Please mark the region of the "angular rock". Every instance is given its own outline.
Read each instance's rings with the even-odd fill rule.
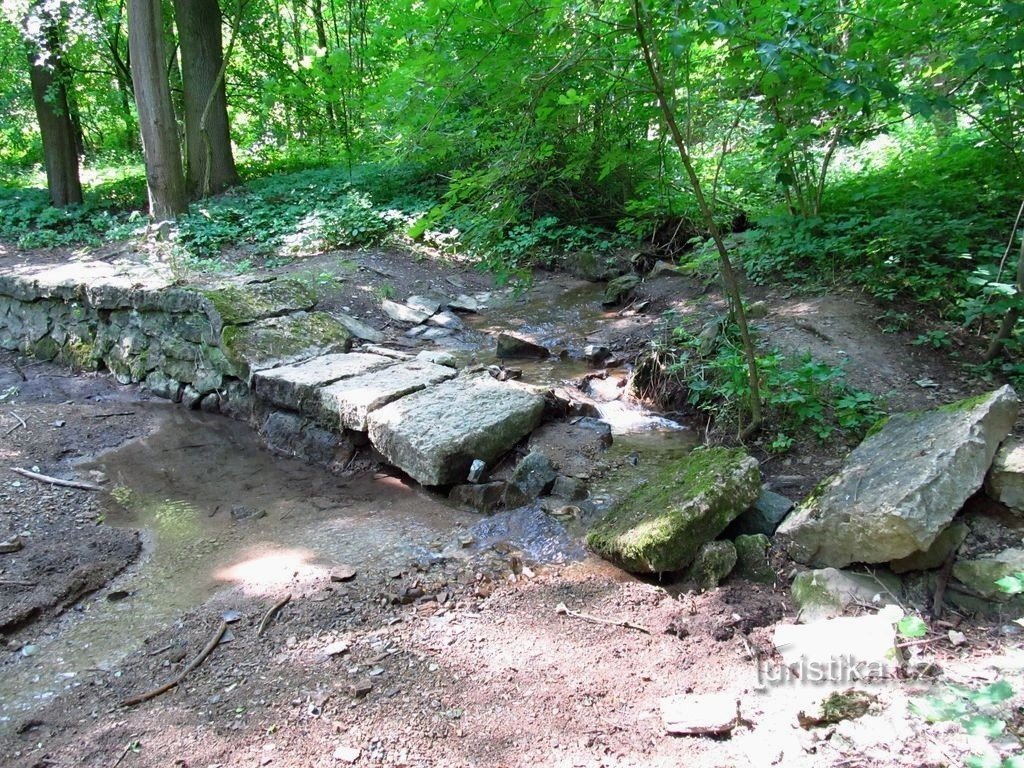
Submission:
[[[335,311],[332,314],[338,322],[342,325],[356,338],[373,343],[382,343],[386,338],[385,334],[361,321],[347,314]]]
[[[1003,504],[1015,513],[1024,514],[1024,442],[1015,437],[1010,437],[1002,445],[996,454],[985,483],[985,491],[990,497]]]
[[[490,464],[538,425],[544,408],[544,397],[519,386],[499,383],[486,376],[458,378],[405,397],[371,413],[368,419],[369,436],[377,450],[390,462],[424,485],[445,485],[463,481],[473,460],[480,459]]]
[[[461,507],[466,507],[484,513],[489,513],[500,507],[505,493],[506,484],[503,480],[488,483],[455,485],[449,491],[449,500]]]
[[[631,296],[633,292],[641,283],[641,279],[639,275],[633,274],[627,274],[609,281],[607,285],[604,296],[601,303],[606,306],[611,306],[623,303]]]
[[[454,312],[446,310],[432,315],[428,320],[428,324],[452,330],[460,330],[465,328],[465,324]]]
[[[850,683],[849,674],[859,672],[868,677],[888,677],[897,671],[897,662],[893,660],[896,637],[896,624],[903,616],[903,611],[894,605],[888,605],[877,613],[853,617],[840,617],[800,625],[778,624],[775,629],[773,642],[787,667],[799,669],[806,677],[808,672],[817,670],[816,682],[830,681],[840,683]]]
[[[436,364],[453,368],[458,368],[458,363],[456,357],[450,352],[439,350],[423,350],[416,355],[416,359]]]
[[[764,489],[753,505],[733,521],[725,533],[726,538],[735,538],[741,535],[762,534],[769,537],[773,535],[788,513],[793,509],[794,503],[791,499]]]
[[[732,541],[710,541],[703,545],[698,551],[688,570],[687,577],[695,582],[699,588],[705,591],[713,589],[731,573],[737,562],[737,550]]]
[[[563,499],[573,501],[584,499],[588,496],[588,491],[586,483],[579,478],[560,475],[555,480],[551,489],[551,495]]]
[[[406,306],[410,307],[431,316],[438,312],[444,302],[437,298],[426,296],[413,295],[408,297],[405,302]]]
[[[497,338],[496,356],[501,359],[514,358],[547,358],[551,352],[543,346],[535,343],[527,338],[502,331]]]
[[[739,700],[735,694],[681,694],[663,698],[660,703],[663,723],[667,732],[676,735],[701,736],[721,735],[731,732],[735,727],[739,719]]]
[[[400,398],[456,376],[457,372],[450,368],[421,361],[410,361],[342,380],[318,390],[319,405],[317,411],[324,423],[332,426],[337,425],[357,431],[366,431],[368,414]]]
[[[328,464],[336,459],[340,452],[350,456],[352,449],[351,441],[343,435],[339,436],[330,431],[309,423],[297,414],[278,412],[271,412],[259,428],[259,434],[272,450],[318,464]]]
[[[449,309],[470,313],[478,313],[481,307],[481,303],[475,298],[471,296],[461,294],[453,299],[448,300],[447,305]]]
[[[889,567],[894,573],[899,574],[911,571],[929,570],[941,567],[951,553],[956,551],[964,541],[971,529],[964,522],[954,522],[939,534],[927,550],[914,553],[904,558],[890,562]]]
[[[394,360],[378,355],[353,352],[320,356],[301,363],[256,371],[252,375],[252,387],[256,396],[276,406],[301,412],[316,405],[319,389],[335,382],[374,371],[395,364]]]
[[[966,501],[981,485],[1000,442],[1006,437],[1017,416],[1017,396],[1008,385],[999,390],[933,410],[901,414],[891,418],[877,431],[865,439],[849,456],[838,474],[822,486],[783,522],[776,535],[793,559],[804,564],[842,567],[854,562],[874,563],[891,561],[928,549]]]
[[[406,305],[385,299],[381,305],[382,310],[392,319],[398,322],[409,323],[416,325],[420,324],[426,321],[430,314]]]
[[[986,599],[1002,602],[1008,601],[1011,596],[1001,590],[996,584],[998,580],[1024,571],[1024,548],[1011,548],[995,554],[970,560],[960,560],[954,564],[952,574],[960,582]]]
[[[841,616],[847,607],[856,603],[864,603],[870,605],[882,605],[898,602],[901,590],[898,578],[881,574],[872,575],[847,572],[832,568],[799,573],[793,580],[791,591],[800,620],[806,623]]]
[[[346,352],[350,349],[352,341],[351,333],[330,315],[320,312],[299,312],[288,316],[271,318],[240,326],[226,326],[221,333],[221,347],[232,369],[228,372],[243,380],[248,382],[251,371],[298,362],[331,352]]]
[[[759,583],[770,584],[774,583],[776,576],[769,559],[770,539],[763,534],[738,535],[733,542],[736,550],[737,560],[734,571],[734,575]]]
[[[509,482],[510,486],[515,488],[526,502],[535,499],[553,484],[557,475],[551,461],[543,453],[536,451],[531,451],[517,466],[513,472]]]
[[[584,417],[565,422],[552,422],[543,425],[530,436],[529,443],[530,450],[540,451],[550,458],[552,464],[561,474],[574,477],[585,478],[592,474],[597,459],[612,443],[611,426],[606,422],[593,418]]]
[[[590,530],[586,542],[596,553],[628,571],[643,573],[678,572],[690,564],[702,545],[718,536],[728,524],[756,499],[760,491],[760,475],[757,461],[740,450],[711,448],[695,451],[667,465],[658,476],[631,491]]]

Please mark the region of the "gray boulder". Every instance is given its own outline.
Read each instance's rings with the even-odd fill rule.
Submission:
[[[505,332],[498,334],[496,345],[496,356],[501,359],[514,358],[546,358],[551,354],[547,348],[521,336]]]
[[[895,415],[854,449],[837,475],[823,484],[782,523],[775,536],[794,560],[810,565],[840,567],[856,562],[877,563],[900,559],[929,548],[970,496],[980,488],[1000,442],[1006,437],[1017,416],[1017,396],[1007,385],[996,391],[928,411]]]
[[[733,572],[738,576],[755,582],[769,584],[775,583],[776,574],[772,568],[769,556],[770,542],[768,536],[761,534],[739,535],[733,542],[737,556],[737,562]]]
[[[846,608],[856,603],[881,606],[891,603],[898,603],[901,590],[900,582],[890,575],[852,573],[831,568],[798,573],[792,584],[791,593],[800,619],[806,623],[841,616]]]
[[[986,494],[1004,505],[1017,514],[1024,514],[1024,441],[1011,437],[1003,443],[996,455],[985,483]]]
[[[537,451],[530,451],[514,470],[510,479],[510,486],[516,490],[523,498],[523,503],[535,499],[553,484],[558,475],[550,459],[542,453]]]
[[[710,448],[694,451],[661,467],[656,475],[632,490],[592,527],[586,542],[596,553],[628,571],[643,573],[679,572],[692,562],[703,545],[718,536],[730,522],[756,499],[760,491],[760,475],[757,461],[738,449]]]
[[[959,560],[953,566],[953,576],[960,582],[984,598],[1004,602],[1010,600],[1010,595],[1000,590],[996,583],[1000,579],[1024,572],[1024,548],[1011,548],[998,553],[969,560]]]

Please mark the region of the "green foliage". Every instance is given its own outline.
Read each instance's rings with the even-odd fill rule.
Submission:
[[[919,638],[924,637],[927,632],[927,626],[923,620],[918,616],[908,615],[901,619],[897,624],[897,630],[902,637],[911,638]]]
[[[845,383],[842,369],[816,360],[809,355],[793,357],[774,350],[758,356],[761,390],[767,421],[781,430],[766,444],[769,451],[781,453],[793,446],[796,435],[810,434],[822,440],[829,439],[837,432],[859,438],[884,415],[877,398],[869,393],[851,388]],[[741,424],[747,417],[745,407],[750,391],[746,361],[735,339],[735,329],[731,324],[710,351],[706,340],[695,337],[682,326],[676,326],[658,351],[663,357],[670,380],[664,387],[682,386],[688,405],[705,411],[723,422]]]
[[[909,705],[910,711],[929,722],[934,723],[951,721],[956,722],[969,734],[991,740],[1003,734],[1007,726],[1005,704],[1015,695],[1012,686],[1003,679],[978,689],[960,685],[948,685],[935,694],[912,700]],[[986,755],[973,755],[965,763],[970,768],[1020,768],[1024,763],[1024,753],[1018,753],[1003,760],[990,753]]]

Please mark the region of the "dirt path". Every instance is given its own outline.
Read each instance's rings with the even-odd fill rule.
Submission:
[[[23,551],[0,556],[0,579],[33,583],[33,587],[0,586],[0,622],[6,649],[0,662],[0,763],[13,766],[528,766],[919,766],[956,764],[970,747],[962,735],[908,716],[906,706],[925,684],[895,681],[870,687],[878,698],[867,717],[825,729],[801,730],[796,716],[828,693],[817,685],[759,686],[758,672],[774,662],[770,634],[775,622],[793,622],[784,568],[774,588],[735,580],[700,596],[632,578],[589,556],[551,565],[529,558],[523,536],[539,524],[526,518],[487,538],[474,516],[453,509],[375,466],[341,477],[260,451],[242,425],[193,417],[99,376],[69,376],[59,369],[6,356],[0,362],[0,454],[4,466],[37,466],[46,474],[84,477],[106,470],[105,485],[144,488],[133,497],[55,488],[4,472],[0,480],[0,539],[23,534]],[[875,308],[855,297],[768,298],[773,308],[763,328],[777,344],[848,364],[855,384],[914,406],[960,394],[969,381],[873,323]],[[326,258],[302,265],[313,276],[336,269],[341,281],[324,278],[326,303],[369,318],[397,340],[404,330],[373,314],[386,285],[400,297],[444,286],[488,291],[484,277],[463,269],[413,261],[400,254],[375,253],[353,270],[350,259]],[[580,332],[563,347],[596,338],[626,358],[646,343],[661,310],[704,295],[694,286],[660,283],[647,289],[653,305],[647,315],[582,315],[567,324]],[[675,693],[736,695],[744,721],[730,739],[670,738],[663,730],[658,702]],[[923,658],[938,661],[951,680],[991,679],[999,654],[1015,642],[1002,625],[964,623],[965,645],[933,644]],[[769,478],[803,477],[788,489],[796,494],[838,461],[843,446],[807,445],[765,467]],[[232,620],[220,645],[174,689],[135,707],[122,701],[175,677],[203,650],[225,615]],[[123,647],[88,656],[102,642],[82,629],[98,616],[119,632]],[[587,621],[557,610],[559,603],[576,613],[638,625],[649,632]],[[580,284],[563,275],[542,275],[543,289],[556,293]],[[530,306],[530,298],[496,293],[505,314]],[[143,525],[176,544],[168,550],[130,526]],[[142,579],[155,562],[170,576],[163,582]],[[190,558],[160,560],[168,551],[185,551]],[[925,389],[912,382],[927,376],[939,386]],[[87,465],[74,462],[122,446]],[[168,599],[179,587],[188,594],[181,604]],[[289,598],[269,619],[267,610]]]

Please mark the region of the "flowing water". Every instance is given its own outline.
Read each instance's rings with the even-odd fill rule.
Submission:
[[[279,593],[284,586],[321,581],[330,569],[344,563],[364,573],[398,571],[413,561],[448,556],[467,557],[489,548],[515,549],[533,563],[561,563],[586,558],[579,521],[567,523],[547,515],[536,505],[485,517],[461,511],[395,475],[384,473],[344,479],[315,466],[274,456],[261,447],[253,431],[241,423],[158,404],[140,404],[134,407],[160,409],[163,421],[154,433],[99,456],[81,468],[104,471],[110,488],[105,524],[140,529],[144,544],[143,556],[98,594],[82,602],[31,643],[32,653],[6,669],[0,681],[0,727],[98,669],[106,669],[141,646],[144,639],[231,585],[256,595]],[[506,329],[526,334],[549,348],[568,352],[564,357],[520,365],[525,382],[569,387],[591,368],[579,359],[586,343],[600,343],[603,329],[621,319],[601,309],[601,287],[584,284],[567,291],[541,286],[531,295],[478,318],[475,331],[491,333]],[[636,462],[676,456],[692,448],[695,435],[682,425],[636,408],[612,389],[591,393],[616,436],[611,455]],[[478,346],[470,351],[474,361],[494,362],[491,347]],[[598,489],[595,506],[600,510],[615,489]]]

